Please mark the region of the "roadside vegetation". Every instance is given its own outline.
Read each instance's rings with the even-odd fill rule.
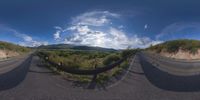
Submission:
[[[175,53],[179,51],[180,50],[186,51],[187,52],[191,52],[189,53],[194,54],[198,52],[198,49],[200,49],[200,41],[196,40],[182,39],[180,40],[176,40],[164,42],[164,43],[149,47],[149,48],[146,49],[149,50],[154,51],[158,53],[165,51],[163,52]]]
[[[21,55],[25,54],[31,51],[31,49],[29,48],[24,47],[17,45],[11,43],[5,42],[0,41],[0,60],[2,60],[10,58]]]
[[[17,45],[11,43],[5,42],[0,41],[0,50],[4,50],[9,51],[7,50],[17,52],[19,53],[23,53],[31,51],[30,50],[30,49]]]
[[[132,50],[116,51],[111,52],[101,51],[93,51],[77,50],[73,50],[68,49],[64,50],[39,50],[37,54],[45,59],[48,59],[48,61],[56,63],[59,65],[62,65],[62,67],[66,67],[74,69],[83,69],[90,70],[98,68],[107,66],[116,62],[123,58],[132,54],[136,53],[136,50]],[[97,83],[101,83],[110,78],[117,75],[123,71],[123,70],[129,66],[129,62],[128,59],[126,60],[115,68],[109,71],[99,74],[96,79]],[[81,75],[76,75],[67,73],[62,70],[57,69],[57,68],[58,67],[47,64],[49,68],[58,73],[62,75],[63,75],[69,79],[76,80],[82,82],[90,82],[92,78],[91,76]]]

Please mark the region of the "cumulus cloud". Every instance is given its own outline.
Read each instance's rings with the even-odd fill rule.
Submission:
[[[57,33],[58,31],[60,35],[61,34],[64,32],[68,31],[73,34],[69,36],[64,37],[63,42],[63,43],[70,44],[85,45],[102,47],[120,49],[124,49],[128,47],[137,48],[143,48],[147,47],[151,45],[154,45],[161,42],[162,41],[154,41],[147,37],[140,37],[136,34],[135,34],[132,36],[128,36],[128,35],[125,31],[121,30],[124,28],[124,25],[113,25],[110,23],[114,23],[113,19],[118,19],[122,16],[121,15],[109,12],[110,11],[94,11],[90,12],[87,12],[80,15],[76,17],[72,18],[72,21],[70,26],[65,29],[63,29],[59,27],[57,29]]]
[[[61,38],[60,35],[62,31],[63,33],[63,29],[61,27],[57,26],[53,27],[57,30],[56,31],[53,35],[54,35],[54,40],[59,40]]]
[[[112,13],[108,11],[93,11],[91,12],[87,12],[80,15],[74,18],[73,17],[72,23],[76,25],[78,24],[79,25],[88,25],[97,26],[101,26],[109,23],[110,22],[109,17],[112,17],[117,18],[121,16],[118,14]]]
[[[55,40],[59,40],[60,39],[60,35],[61,31],[56,31],[54,34],[54,38]]]

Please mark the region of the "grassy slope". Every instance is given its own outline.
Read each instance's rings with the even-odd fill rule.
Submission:
[[[6,42],[0,41],[0,50],[7,50],[20,53],[24,53],[29,51],[29,49],[21,46],[10,43]]]
[[[200,41],[196,40],[180,39],[182,40],[175,40],[164,42],[164,43],[149,47],[148,49],[147,47],[147,50],[156,51],[157,53],[164,52],[175,53],[179,51],[180,49],[184,51],[189,52],[195,54],[193,53],[197,53],[198,49],[200,49]]]

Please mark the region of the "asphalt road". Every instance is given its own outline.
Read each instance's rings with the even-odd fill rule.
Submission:
[[[200,88],[199,90],[200,84],[198,87],[200,77],[196,74],[194,75],[184,76],[172,74],[169,73],[168,70],[163,70],[153,65],[149,59],[143,54],[139,54],[134,57],[130,67],[127,74],[125,74],[123,78],[117,82],[114,83],[107,87],[102,88],[98,89],[86,89],[79,87],[76,83],[66,80],[60,76],[53,73],[49,70],[44,67],[40,65],[41,62],[39,58],[35,56],[30,56],[22,63],[10,71],[2,74],[0,74],[0,100],[199,100],[200,98]],[[189,83],[186,82],[189,81]]]
[[[169,73],[173,75],[180,76],[190,76],[199,75],[200,73],[200,61],[195,61],[181,60],[177,60],[170,58],[168,58],[160,56],[154,54],[146,53],[145,52],[141,55],[143,55],[143,57],[155,67],[161,70]]]
[[[12,70],[23,63],[29,56],[30,54],[26,55],[24,55],[12,58],[2,61],[0,61],[0,75],[10,71]]]

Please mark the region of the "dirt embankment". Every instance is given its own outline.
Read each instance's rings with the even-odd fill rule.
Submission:
[[[12,51],[4,50],[0,50],[0,59],[11,57],[18,56],[19,54],[19,53]]]
[[[200,60],[200,49],[196,52],[198,53],[193,54],[189,52],[184,51],[180,49],[178,52],[174,53],[162,52],[164,51],[160,52],[160,55],[167,57],[178,59],[194,60]]]

